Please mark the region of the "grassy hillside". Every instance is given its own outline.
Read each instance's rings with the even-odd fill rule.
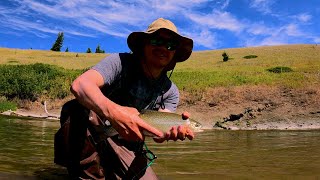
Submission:
[[[215,87],[228,87],[246,85],[257,85],[286,86],[291,88],[318,85],[320,84],[320,46],[316,45],[286,45],[282,46],[272,46],[260,47],[240,48],[206,51],[194,52],[188,61],[182,63],[178,63],[171,78],[181,90],[193,93],[200,93],[208,88]],[[108,54],[95,54],[31,50],[24,50],[0,48],[0,66],[2,73],[0,80],[0,96],[12,98],[22,93],[30,93],[23,96],[29,97],[29,94],[33,98],[41,96],[47,96],[51,98],[64,98],[69,92],[69,86],[73,79],[87,68],[95,64]],[[283,68],[289,68],[293,72],[274,73],[267,70],[278,67]],[[229,55],[229,61],[223,62],[222,53],[225,52]],[[50,64],[55,66],[28,65],[36,63]],[[253,55],[257,57],[248,59],[243,57]],[[40,76],[36,77],[37,72],[41,72]],[[4,94],[10,91],[11,95]],[[59,74],[53,77],[52,74]],[[41,82],[46,80],[51,82]],[[33,91],[37,91],[35,96]],[[27,88],[28,92],[24,92]],[[23,88],[20,87],[23,83]]]
[[[189,60],[183,63],[178,64],[173,77],[179,86],[186,89],[193,88],[196,86],[202,88],[223,86],[223,87],[243,85],[247,84],[250,85],[259,85],[263,84],[270,85],[283,85],[291,87],[302,87],[306,85],[315,84],[320,84],[320,46],[316,45],[285,45],[283,46],[271,46],[261,47],[239,48],[218,50],[194,52]],[[274,67],[289,67],[294,71],[287,73],[272,73],[266,70]],[[226,62],[223,62],[222,53],[225,52],[229,55],[230,60]],[[257,56],[256,58],[246,59],[243,57],[253,55]]]
[[[60,66],[66,69],[84,69],[93,65],[98,62],[108,54],[85,53],[60,52],[47,51],[41,50],[24,50],[16,49],[0,48],[0,53],[1,55],[0,60],[0,64],[8,64],[6,65],[13,64],[11,65],[41,63],[42,63]]]

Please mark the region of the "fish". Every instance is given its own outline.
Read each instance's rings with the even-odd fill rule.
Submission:
[[[202,124],[195,120],[190,118],[188,119],[183,119],[181,114],[174,113],[170,112],[164,112],[149,110],[142,110],[139,115],[139,117],[145,121],[148,124],[156,128],[164,133],[168,131],[174,126],[180,126],[182,125],[187,127],[194,132],[199,132],[203,131],[202,128]],[[106,128],[106,134],[110,136],[112,136],[118,134],[116,130],[115,130],[111,125]],[[147,131],[142,131],[143,135],[149,137],[155,137],[155,135]]]

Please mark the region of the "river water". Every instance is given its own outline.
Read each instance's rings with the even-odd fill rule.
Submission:
[[[240,131],[212,130],[196,134],[196,139],[192,141],[176,142],[170,142],[159,144],[147,140],[147,147],[158,157],[152,166],[161,179],[179,179],[183,180],[190,179],[320,179],[320,130],[288,131]],[[0,179],[67,179],[68,177],[65,169],[53,163],[53,137],[59,126],[59,122],[55,120],[38,120],[23,118],[17,118],[5,116],[0,116]]]

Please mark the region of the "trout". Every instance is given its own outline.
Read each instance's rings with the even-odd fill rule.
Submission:
[[[179,126],[182,125],[187,127],[193,131],[194,132],[201,132],[202,130],[202,125],[198,122],[190,118],[185,120],[183,119],[181,114],[179,114],[168,112],[163,112],[148,110],[144,110],[139,114],[140,118],[150,125],[165,133],[165,132],[169,131],[171,127],[175,126]],[[112,136],[118,134],[116,130],[110,126],[107,126],[106,133],[110,136]],[[153,137],[154,137],[154,134],[152,134],[146,131],[141,132],[146,136]]]

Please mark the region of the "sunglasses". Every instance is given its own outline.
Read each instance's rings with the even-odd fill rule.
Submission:
[[[179,42],[175,39],[167,39],[160,37],[152,37],[148,40],[150,40],[150,44],[154,46],[164,46],[168,49],[166,50],[172,51],[176,50],[179,44]]]

